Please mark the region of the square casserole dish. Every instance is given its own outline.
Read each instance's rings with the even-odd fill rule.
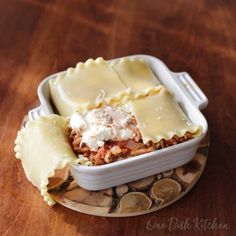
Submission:
[[[70,166],[70,170],[78,185],[88,190],[99,190],[109,188],[150,176],[185,164],[193,158],[200,143],[206,134],[208,127],[207,122],[200,110],[206,107],[208,103],[208,100],[204,94],[193,80],[188,73],[184,72],[179,73],[175,73],[169,70],[165,64],[160,60],[152,56],[144,55],[133,55],[126,58],[142,58],[146,61],[153,72],[162,84],[174,94],[174,97],[193,124],[200,125],[202,128],[202,133],[198,136],[192,139],[182,143],[159,150],[107,164],[98,166],[88,166],[76,164]],[[49,80],[52,80],[56,78],[58,74],[66,72],[64,71],[49,76],[41,82],[38,88],[38,94],[40,102],[40,106],[29,111],[29,119],[33,120],[42,115],[47,115],[55,113],[54,112],[49,90]],[[121,58],[117,58],[109,61],[117,60]]]

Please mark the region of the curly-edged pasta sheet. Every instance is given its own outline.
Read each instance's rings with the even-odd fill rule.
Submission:
[[[31,121],[27,123],[26,127],[21,129],[18,133],[16,141],[15,140],[16,146],[15,145],[16,158],[21,160],[27,178],[33,185],[37,186],[45,200],[49,205],[53,205],[54,201],[48,192],[49,179],[55,176],[57,170],[61,170],[66,169],[69,163],[73,163],[76,161],[76,157],[68,141],[68,132],[69,132],[66,118],[55,115],[51,115],[46,117],[41,117],[34,121]],[[55,184],[55,180],[54,183],[50,183],[53,185]]]
[[[53,101],[59,113],[64,116],[69,116],[76,110],[81,110],[91,109],[96,107],[104,103],[108,104],[112,101],[118,100],[124,97],[125,94],[129,94],[129,90],[121,81],[117,75],[108,62],[107,62],[101,58],[97,58],[96,60],[89,59],[84,63],[78,63],[76,68],[72,68],[68,69],[66,74],[62,74],[58,76],[55,80],[50,80],[50,90]]]
[[[157,78],[153,73],[149,67],[145,60],[136,58],[122,58],[124,59],[117,60],[111,63],[111,64],[113,68],[116,72],[121,80],[126,86],[130,88],[133,93],[137,93],[145,91],[153,87],[159,86],[160,84],[159,80]]]
[[[135,100],[130,101],[131,107],[135,116],[137,120],[137,124],[141,132],[144,144],[149,141],[158,142],[162,139],[168,140],[169,139],[176,135],[180,137],[184,135],[188,131],[194,134],[199,134],[201,128],[192,124],[169,92],[163,87],[154,94],[145,97],[141,97]]]

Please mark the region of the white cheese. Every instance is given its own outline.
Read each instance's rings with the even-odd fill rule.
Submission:
[[[107,107],[93,110],[89,112],[83,117],[78,114],[79,113],[74,113],[71,117],[70,123],[70,127],[74,129],[80,129],[82,135],[82,139],[81,143],[85,143],[92,151],[96,151],[100,147],[104,146],[104,142],[110,140],[120,140],[118,141],[126,140],[134,138],[135,134],[133,130],[133,126],[130,123],[132,119],[132,115],[127,109],[123,109],[120,107],[115,108],[108,106]]]
[[[85,129],[87,125],[83,118],[76,112],[74,113],[73,114],[70,119],[70,127],[73,129]]]

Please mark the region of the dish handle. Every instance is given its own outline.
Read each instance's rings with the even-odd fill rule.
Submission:
[[[37,107],[32,109],[28,112],[28,116],[30,121],[35,120],[41,116],[48,115],[51,113],[47,113],[43,107],[42,104]]]
[[[183,72],[177,73],[172,72],[172,73],[174,80],[180,89],[183,94],[184,95],[199,109],[201,110],[205,108],[208,104],[208,100],[204,93],[202,91],[187,72]]]

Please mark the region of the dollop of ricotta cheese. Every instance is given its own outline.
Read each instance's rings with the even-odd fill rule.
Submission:
[[[81,144],[84,143],[89,146],[92,151],[97,151],[99,147],[103,146],[105,142],[109,140],[120,141],[131,139],[135,137],[134,126],[135,125],[131,124],[132,118],[132,114],[126,109],[122,109],[122,107],[112,107],[108,106],[103,108],[95,109],[89,112],[83,117],[79,113],[75,112],[70,119],[70,127],[73,129],[78,129],[82,135],[82,139]]]
[[[69,124],[72,129],[84,130],[87,126],[87,124],[83,118],[76,112],[75,113],[74,112],[70,118],[70,124]]]

